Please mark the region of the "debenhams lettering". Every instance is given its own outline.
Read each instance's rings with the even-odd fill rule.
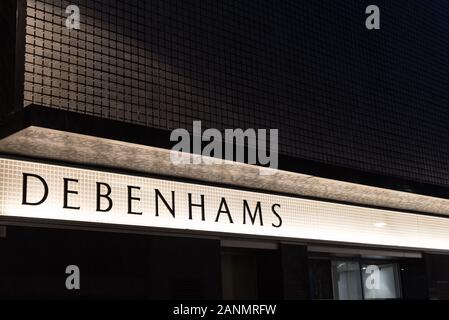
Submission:
[[[280,228],[283,222],[280,213],[281,205],[277,203],[264,203],[261,201],[251,202],[245,199],[241,199],[241,212],[231,212],[228,205],[228,201],[224,196],[217,200],[216,206],[206,207],[205,194],[199,194],[187,193],[187,197],[181,197],[187,199],[186,203],[179,203],[178,191],[173,190],[168,194],[163,194],[159,189],[154,188],[149,192],[144,192],[140,186],[134,185],[129,185],[119,190],[113,190],[110,184],[100,181],[95,182],[96,188],[96,212],[104,214],[111,211],[114,205],[114,199],[112,195],[118,192],[127,195],[117,198],[124,199],[125,197],[127,212],[123,214],[138,215],[143,215],[152,214],[157,217],[161,215],[163,211],[168,213],[173,219],[177,219],[177,208],[188,208],[188,220],[200,219],[204,221],[211,218],[215,222],[234,224],[234,223],[245,224],[251,224],[255,226],[264,226],[264,215],[272,215],[276,219],[270,225],[274,228]],[[46,202],[51,191],[45,178],[39,175],[30,173],[23,173],[22,190],[22,205],[27,206],[40,206]],[[63,189],[61,203],[61,208],[71,210],[81,210],[82,204],[78,198],[82,197],[77,189],[77,184],[81,181],[71,178],[62,178],[61,185]],[[40,184],[43,191],[40,199],[29,199],[29,182],[34,178],[33,185],[35,187],[37,181]],[[153,212],[144,212],[136,209],[139,203],[145,201],[152,201]],[[235,221],[238,216],[240,221]]]

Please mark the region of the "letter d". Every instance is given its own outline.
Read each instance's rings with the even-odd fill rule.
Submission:
[[[25,205],[36,206],[41,204],[47,199],[48,195],[48,186],[45,180],[41,177],[35,174],[23,173],[23,184],[22,201],[22,205]],[[39,180],[42,184],[44,188],[44,194],[41,200],[37,202],[28,202],[27,198],[28,186],[28,178],[30,177],[35,178]]]

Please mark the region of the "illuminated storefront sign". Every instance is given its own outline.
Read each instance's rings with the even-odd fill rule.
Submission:
[[[6,159],[0,159],[0,218],[14,217],[83,222],[184,230],[286,238],[319,240],[418,248],[449,249],[449,219],[422,215],[290,197],[182,182],[69,167]]]

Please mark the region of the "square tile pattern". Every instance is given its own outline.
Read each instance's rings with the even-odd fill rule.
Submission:
[[[365,27],[365,9],[373,1],[357,0],[312,1],[308,0],[208,1],[186,0],[25,0],[27,4],[26,15],[26,30],[24,104],[36,104],[163,129],[185,128],[190,129],[194,120],[202,120],[204,127],[225,128],[280,128],[280,153],[331,164],[446,186],[449,182],[449,89],[449,2],[445,0],[432,1],[380,0],[375,2],[381,9],[381,31],[368,31]],[[81,9],[81,30],[68,30],[65,26],[65,8],[73,3]]]

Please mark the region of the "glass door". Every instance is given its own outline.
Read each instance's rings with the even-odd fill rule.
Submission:
[[[360,271],[360,266],[359,262],[355,261],[350,261],[339,260],[331,262],[332,273],[333,289],[334,299],[339,300],[359,300],[363,299]]]
[[[401,298],[398,264],[390,262],[381,262],[377,261],[372,263],[362,263],[363,294],[365,299],[397,299]]]
[[[334,299],[339,300],[360,300],[364,299],[368,300],[379,299],[397,299],[401,298],[399,268],[397,263],[389,261],[343,260],[333,260],[331,264],[333,293]]]

